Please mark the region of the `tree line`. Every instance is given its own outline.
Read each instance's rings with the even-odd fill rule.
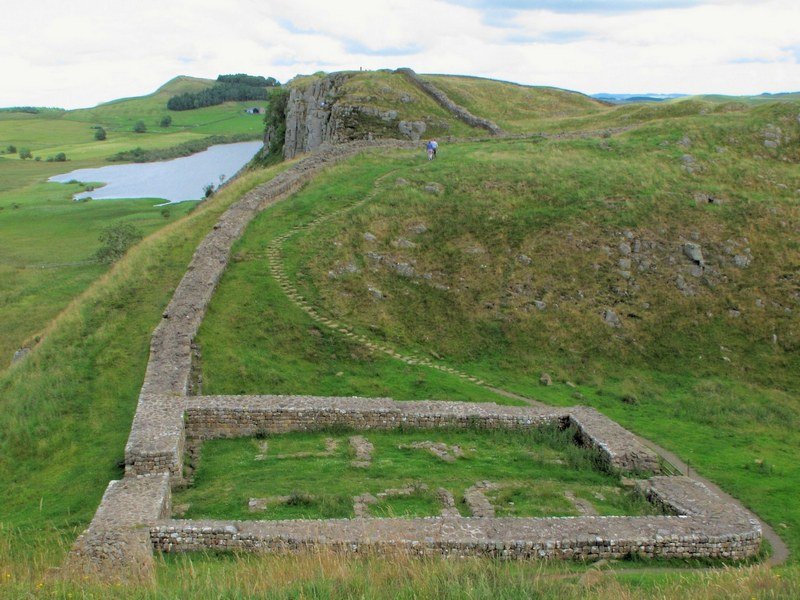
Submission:
[[[171,97],[166,104],[169,110],[181,111],[217,105],[230,101],[266,100],[268,95],[268,88],[273,88],[280,85],[278,81],[272,77],[253,76],[244,74],[235,74],[231,75],[220,75],[213,87],[194,93],[184,93]]]

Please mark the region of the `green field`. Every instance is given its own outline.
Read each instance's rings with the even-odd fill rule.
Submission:
[[[283,242],[281,260],[294,285],[318,311],[374,341],[476,375],[493,386],[557,405],[587,404],[672,451],[767,520],[789,545],[793,555],[784,567],[747,566],[721,569],[682,563],[551,564],[311,554],[287,557],[196,555],[160,558],[155,583],[117,586],[52,577],[76,535],[89,523],[108,481],[122,476],[120,465],[147,359],[149,338],[194,249],[227,205],[283,167],[251,173],[185,216],[174,205],[166,218],[144,201],[72,203],[70,189],[41,183],[50,173],[104,161],[106,147],[92,139],[91,122],[50,115],[76,150],[91,158],[62,165],[0,156],[0,225],[3,231],[3,295],[21,304],[4,357],[63,310],[29,358],[0,373],[0,597],[171,598],[201,597],[552,598],[800,598],[800,528],[798,446],[800,247],[797,242],[800,136],[797,101],[756,102],[691,100],[580,111],[570,104],[560,115],[553,99],[542,105],[544,117],[523,115],[518,89],[493,109],[476,82],[453,80],[450,92],[477,114],[523,130],[631,128],[620,136],[584,139],[532,139],[443,144],[437,161],[427,163],[421,153],[372,151],[326,171],[291,199],[263,211],[238,243],[200,332],[204,393],[284,393],[380,396],[519,403],[462,378],[380,355],[313,320],[286,297],[271,275],[267,250],[274,238],[310,221],[323,220]],[[295,492],[301,506],[316,490],[301,486],[315,463],[253,461],[263,439],[208,443],[196,474],[196,487],[180,492],[190,514],[246,517],[247,498]],[[266,440],[274,453],[324,447],[324,437],[339,437],[340,455],[327,473],[324,459],[313,479],[328,477],[338,496],[381,487],[359,473],[347,481],[346,434],[325,433]],[[110,270],[93,265],[40,268],[52,263],[81,261],[97,248],[97,231],[107,221],[134,221],[151,234]],[[421,450],[406,457],[388,433],[379,453],[405,463],[390,474],[392,486],[432,476],[429,487],[449,474]],[[188,129],[157,132],[158,106],[150,106],[147,139],[169,146],[194,134]],[[380,106],[392,95],[365,75],[353,90]],[[382,514],[424,514],[436,509],[428,497],[416,503],[381,506]],[[136,119],[122,104],[109,119],[109,143]],[[43,138],[45,127],[27,141],[36,156],[68,150]],[[704,270],[693,275],[685,244],[701,244]],[[573,472],[543,463],[540,477],[550,482]],[[515,480],[512,439],[501,467]],[[482,439],[469,448],[502,446],[504,440]],[[782,130],[778,147],[764,145],[776,127]],[[619,317],[619,329],[603,321],[609,308]],[[551,501],[563,497],[564,480],[552,487]],[[461,493],[469,478],[459,475],[451,491]],[[583,479],[567,485],[587,486],[608,484]],[[465,434],[445,433],[449,445]],[[289,474],[285,490],[272,483]],[[540,498],[522,502],[531,512]],[[546,371],[554,385],[538,383]],[[235,498],[224,490],[242,486]],[[43,235],[30,223],[40,219]]]
[[[477,432],[461,431],[354,432],[347,435],[334,432],[270,435],[255,438],[206,442],[191,487],[173,496],[173,502],[186,518],[243,519],[354,518],[353,497],[368,492],[380,500],[369,508],[372,516],[426,517],[438,515],[442,509],[436,493],[440,487],[450,491],[462,516],[472,516],[463,492],[480,481],[490,481],[499,488],[485,492],[500,517],[580,516],[579,510],[565,495],[565,491],[587,503],[600,515],[638,515],[655,513],[653,506],[620,485],[619,477],[599,471],[595,453],[572,445],[572,432]],[[364,436],[374,447],[369,467],[351,467],[354,454],[348,442],[351,435]],[[426,449],[409,447],[426,441],[445,445],[453,462],[446,462]],[[247,507],[250,498],[274,498],[278,495],[288,499],[268,503],[265,510],[252,511]],[[378,496],[387,490],[415,488],[410,494]]]
[[[112,154],[137,148],[161,149],[214,135],[241,135],[258,139],[263,133],[263,119],[243,112],[248,103],[233,103],[191,111],[173,112],[166,110],[166,100],[174,94],[211,86],[211,81],[180,77],[170,82],[150,96],[115,101],[94,108],[69,111],[45,110],[38,114],[0,112],[0,152],[12,144],[19,150],[25,147],[42,160],[20,160],[19,154],[0,153],[0,229],[3,233],[0,243],[0,369],[6,368],[18,347],[32,346],[47,324],[108,267],[91,261],[100,244],[98,237],[102,229],[116,223],[132,223],[146,235],[185,215],[197,202],[184,202],[163,209],[155,206],[160,200],[72,202],[72,195],[83,189],[76,185],[45,183],[48,177],[79,168],[102,166]],[[107,132],[107,140],[94,140],[95,126],[102,126]],[[148,132],[140,134],[132,132],[137,120],[145,121]],[[67,154],[68,162],[46,162],[60,152]],[[169,113],[173,120],[169,128],[160,127],[161,118]]]

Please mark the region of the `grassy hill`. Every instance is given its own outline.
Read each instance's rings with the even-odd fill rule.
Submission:
[[[433,77],[433,81],[472,111],[516,132],[627,129],[618,136],[495,139],[442,145],[438,160],[428,163],[420,151],[369,152],[328,171],[288,202],[278,203],[256,219],[239,242],[200,332],[204,393],[258,392],[361,395],[510,402],[493,391],[445,373],[375,355],[352,340],[313,321],[285,296],[270,273],[267,250],[276,237],[324,216],[317,226],[296,232],[282,245],[284,266],[295,286],[321,313],[405,354],[426,356],[479,377],[497,387],[559,405],[588,404],[676,453],[770,522],[793,549],[790,565],[774,570],[759,566],[692,571],[684,564],[614,564],[592,570],[580,565],[508,564],[488,559],[455,561],[401,557],[168,557],[151,587],[109,587],[83,582],[58,582],[47,576],[92,515],[108,480],[117,476],[147,358],[148,339],[196,244],[230,202],[283,167],[253,172],[195,211],[150,235],[108,273],[87,278],[80,298],[50,327],[35,353],[0,376],[0,514],[0,576],[10,597],[30,595],[151,598],[212,597],[301,597],[790,598],[800,596],[800,532],[798,448],[800,253],[798,222],[800,103],[791,99],[755,105],[688,99],[650,105],[608,107],[574,94],[469,79]],[[377,74],[359,74],[348,94],[390,109],[397,93]],[[541,373],[552,375],[553,386],[539,384]],[[26,168],[53,166],[13,160]]]

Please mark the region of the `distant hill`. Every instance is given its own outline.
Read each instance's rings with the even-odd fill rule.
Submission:
[[[653,94],[649,93],[639,94],[623,94],[601,93],[594,94],[590,97],[614,104],[638,103],[643,102],[659,102],[688,96],[685,94]]]

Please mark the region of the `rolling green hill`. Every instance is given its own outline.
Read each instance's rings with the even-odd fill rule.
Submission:
[[[160,564],[154,584],[116,587],[50,577],[79,531],[89,522],[109,479],[117,477],[148,354],[149,336],[196,246],[228,204],[287,165],[251,172],[202,207],[151,234],[104,276],[97,270],[60,296],[60,307],[85,290],[49,328],[31,356],[0,374],[0,520],[0,580],[10,596],[155,598],[212,597],[297,597],[790,598],[800,596],[800,519],[797,453],[800,406],[800,244],[800,102],[792,98],[755,103],[688,98],[663,103],[610,107],[570,92],[450,76],[427,77],[472,113],[495,121],[514,136],[492,138],[462,123],[388,72],[358,73],[343,91],[351,103],[447,121],[454,135],[484,139],[442,143],[437,160],[428,163],[421,150],[372,150],[327,171],[291,199],[263,211],[238,242],[199,334],[204,393],[266,393],[387,395],[400,399],[511,400],[456,376],[374,354],[358,342],[314,321],[285,295],[270,271],[269,247],[280,239],[282,265],[294,288],[321,314],[405,355],[423,356],[481,378],[496,388],[559,405],[587,404],[672,451],[767,520],[789,545],[793,555],[784,567],[738,566],[718,570],[682,563],[584,565],[510,564],[499,561],[304,555],[296,557],[168,557]],[[50,237],[60,241],[87,234],[60,212],[74,209],[66,192],[38,182],[55,164],[0,157],[0,171],[18,178],[0,194],[0,224],[25,232],[24,205],[32,217],[53,219]],[[88,121],[56,118],[75,139],[96,118],[125,129],[138,109],[152,121],[161,115],[151,98],[102,105]],[[19,237],[2,260],[44,260],[48,249]],[[30,291],[28,307],[51,294],[44,277],[17,286]],[[41,331],[57,309],[29,316],[29,331]],[[152,139],[194,135],[188,120],[174,133],[148,132]],[[85,152],[100,161],[102,151],[89,141]],[[16,132],[34,117],[15,115]],[[167,86],[208,84],[180,78]],[[97,220],[143,217],[95,214]],[[92,246],[87,238],[72,251]],[[546,372],[553,385],[539,383]]]
[[[99,246],[98,235],[104,227],[117,222],[133,222],[146,234],[184,215],[194,203],[183,203],[163,211],[152,201],[74,203],[71,198],[80,188],[76,185],[46,183],[48,177],[78,168],[103,166],[113,154],[138,148],[164,151],[189,141],[204,145],[209,136],[223,136],[229,140],[258,139],[263,135],[263,118],[243,112],[251,103],[232,103],[190,111],[172,112],[166,109],[166,100],[177,93],[206,89],[215,83],[211,80],[178,76],[148,96],[116,100],[93,108],[68,111],[44,110],[37,114],[18,112],[0,112],[0,194],[0,229],[4,231],[0,247],[0,369],[5,368],[18,348],[35,344],[34,336],[107,267],[87,263]],[[30,150],[35,159],[21,160],[18,153],[4,152],[9,145]],[[107,138],[101,142],[94,138],[98,125],[106,130]],[[134,123],[145,121],[146,133],[134,133]],[[67,162],[47,162],[58,153],[66,154]],[[168,114],[173,120],[169,127],[160,127],[161,119]]]

